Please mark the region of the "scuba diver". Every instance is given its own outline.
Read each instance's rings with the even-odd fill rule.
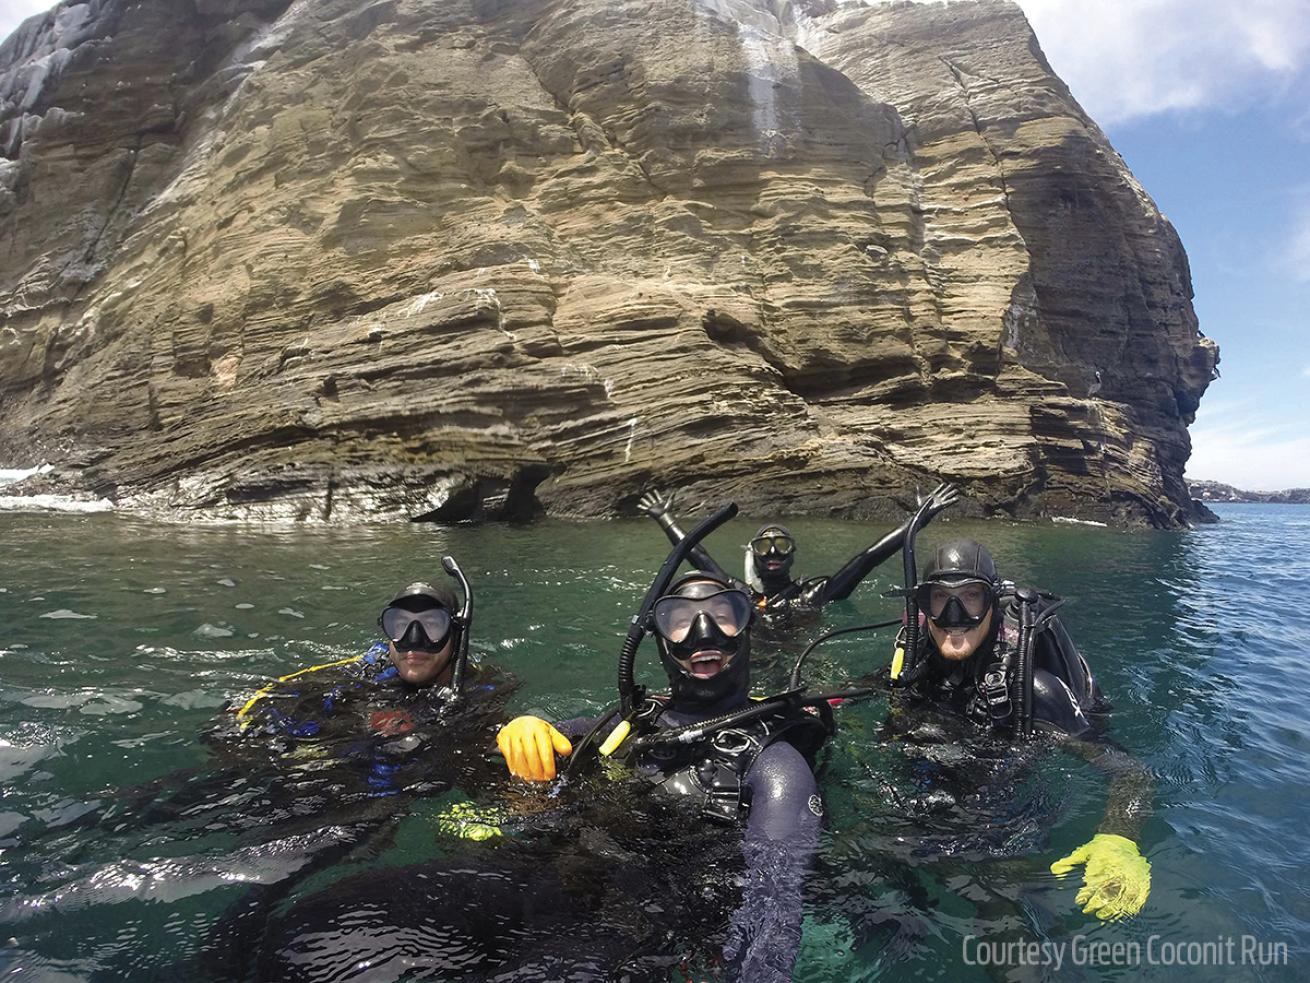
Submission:
[[[760,527],[746,548],[744,579],[751,592],[754,603],[770,626],[788,622],[794,614],[817,611],[829,603],[847,598],[869,573],[900,549],[909,525],[908,521],[855,556],[835,573],[797,581],[790,575],[796,556],[796,541],[786,526],[771,522]],[[639,499],[638,506],[649,516],[657,521],[669,539],[676,545],[685,537],[672,512],[673,497],[651,489]],[[958,500],[958,489],[943,482],[937,486],[923,505],[927,507],[922,521],[923,525]],[[727,577],[726,571],[699,545],[690,555],[691,562],[700,569]]]
[[[968,721],[985,732],[1023,739],[1037,730],[1054,735],[1109,777],[1111,786],[1106,814],[1092,840],[1050,866],[1058,877],[1085,863],[1084,886],[1076,897],[1084,912],[1109,921],[1137,914],[1148,899],[1151,867],[1135,843],[1149,814],[1153,785],[1150,774],[1125,752],[1098,735],[1092,719],[1108,710],[1095,678],[1057,615],[1060,599],[1001,580],[990,552],[972,539],[954,539],[939,546],[922,579],[915,582],[914,538],[918,517],[910,523],[905,547],[906,619],[898,637],[889,674],[890,684],[905,695],[905,703],[931,706]]]
[[[244,738],[256,733],[291,738],[325,739],[371,735],[395,738],[495,696],[504,696],[513,685],[504,673],[469,662],[469,639],[472,617],[472,593],[454,558],[444,557],[443,566],[464,590],[465,602],[460,606],[451,587],[418,582],[406,586],[385,606],[377,621],[386,641],[375,642],[364,654],[302,669],[281,677],[261,689],[235,712],[236,727]]]
[[[677,567],[707,533],[737,511],[729,505],[678,542],[634,620],[620,658],[620,701],[599,718],[579,718],[554,725],[536,716],[518,716],[501,730],[496,740],[512,775],[538,783],[555,778],[557,757],[571,757],[570,771],[611,720],[620,719],[597,753],[626,762],[637,780],[649,784],[661,800],[678,803],[700,820],[744,826],[742,853],[746,866],[741,903],[732,915],[723,955],[743,980],[789,980],[801,937],[801,889],[816,848],[823,809],[812,767],[812,758],[832,732],[832,717],[826,698],[803,699],[800,689],[754,702],[749,695],[751,624],[755,609],[749,594],[721,572],[695,571],[670,584]],[[650,697],[632,681],[635,651],[646,631],[653,631],[670,687],[668,695]]]

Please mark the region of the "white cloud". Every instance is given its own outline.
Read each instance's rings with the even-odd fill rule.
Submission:
[[[1310,0],[1100,0],[1094,4],[1075,0],[1018,0],[1051,63],[1090,115],[1103,125],[1174,110],[1201,108],[1239,109],[1257,99],[1276,98],[1310,87]]]
[[[1268,425],[1257,416],[1258,408],[1240,403],[1213,402],[1203,404],[1190,431],[1194,451],[1186,467],[1186,476],[1192,480],[1215,480],[1248,490],[1269,491],[1310,487],[1310,435],[1303,426],[1286,424]],[[1302,373],[1310,378],[1310,365]]]
[[[45,11],[55,6],[55,0],[0,0],[0,43],[6,38],[28,17]]]

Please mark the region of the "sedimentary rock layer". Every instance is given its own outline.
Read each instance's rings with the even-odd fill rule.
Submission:
[[[737,499],[749,509],[873,516],[905,507],[916,483],[959,481],[975,514],[1065,514],[1168,525],[1188,520],[1186,428],[1211,377],[1218,350],[1198,334],[1185,256],[1173,230],[1047,64],[1017,6],[997,0],[926,6],[769,3],[765,0],[297,0],[89,0],[30,21],[0,49],[0,461],[11,467],[53,462],[58,480],[136,506],[243,516],[455,518],[624,512],[648,483],[684,489],[684,501]]]

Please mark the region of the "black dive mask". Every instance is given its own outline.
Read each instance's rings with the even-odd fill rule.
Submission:
[[[730,588],[714,590],[716,583],[698,583],[690,585],[695,594],[707,589],[714,591],[703,598],[669,594],[655,603],[652,613],[661,660],[669,677],[674,704],[716,704],[737,693],[746,696],[749,688],[749,626],[753,610],[748,596],[742,591]],[[723,652],[723,659],[718,672],[711,676],[697,676],[696,666],[712,660],[706,654],[697,659],[697,653]]]
[[[921,583],[916,589],[918,607],[936,627],[942,630],[975,628],[984,621],[995,600],[995,588],[991,583],[981,580],[969,580],[960,582],[948,582],[932,581]]]
[[[756,572],[760,575],[775,578],[787,577],[795,559],[795,541],[791,536],[780,530],[775,529],[756,536],[749,544]]]
[[[452,633],[454,622],[449,612],[443,608],[431,607],[414,612],[401,607],[392,606],[385,609],[379,618],[379,625],[387,638],[401,651],[413,651],[438,652],[443,648]]]

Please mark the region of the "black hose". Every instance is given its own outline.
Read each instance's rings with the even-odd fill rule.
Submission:
[[[789,691],[751,703],[746,707],[709,719],[675,728],[664,729],[633,740],[629,746],[629,753],[636,753],[660,745],[672,743],[689,743],[709,734],[774,712],[793,703],[800,704],[799,691]]]
[[[460,700],[463,692],[463,682],[467,664],[473,614],[473,595],[470,584],[453,556],[447,555],[442,557],[441,563],[447,574],[458,581],[464,595],[463,605],[458,615],[461,627],[461,636],[452,677],[451,687],[454,702]]]
[[[1017,691],[1011,695],[1012,705],[1016,710],[1013,715],[1012,731],[1015,737],[1024,738],[1030,736],[1032,728],[1033,669],[1032,650],[1034,636],[1036,593],[1028,588],[1018,588],[1015,595],[1019,605],[1019,633],[1014,674],[1014,683]]]
[[[623,718],[628,719],[636,708],[638,693],[634,675],[636,652],[646,632],[646,624],[654,604],[668,588],[678,568],[695,547],[712,532],[737,514],[739,508],[733,503],[729,503],[698,524],[670,553],[651,585],[637,613],[633,617],[619,655],[618,670],[618,685]]]
[[[847,634],[875,630],[901,624],[901,619],[897,619],[871,624],[854,626],[833,630],[821,635],[812,641],[802,652],[794,664],[789,681],[789,690],[797,690],[801,687],[800,678],[801,670],[804,662],[812,650],[820,644],[832,638]]]
[[[621,702],[616,702],[603,712],[595,724],[574,748],[563,774],[565,778],[570,777],[578,761],[582,756],[583,752],[591,745],[606,723],[610,721],[621,708]]]
[[[905,645],[905,660],[902,671],[898,677],[891,681],[894,686],[903,687],[912,685],[922,673],[918,659],[919,637],[919,611],[916,592],[918,576],[915,554],[915,541],[918,533],[932,504],[932,496],[922,503],[909,522],[902,543],[905,606],[906,610]]]

